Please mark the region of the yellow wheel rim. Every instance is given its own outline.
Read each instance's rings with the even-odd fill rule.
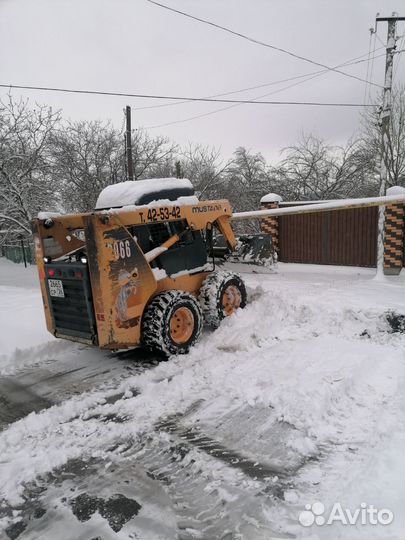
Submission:
[[[178,344],[183,344],[187,342],[191,337],[193,333],[194,327],[194,318],[193,314],[189,308],[185,307],[180,307],[173,313],[170,322],[170,334],[172,341]]]

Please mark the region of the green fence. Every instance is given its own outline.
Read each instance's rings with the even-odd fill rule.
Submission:
[[[2,256],[3,256],[15,263],[24,263],[24,253],[25,251],[25,256],[27,264],[35,264],[35,259],[33,246],[28,245],[24,245],[24,252],[22,245],[3,245],[1,248]]]

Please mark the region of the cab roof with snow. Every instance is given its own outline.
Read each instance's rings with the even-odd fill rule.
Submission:
[[[154,178],[135,181],[126,181],[108,186],[102,190],[97,200],[95,207],[96,210],[104,210],[112,208],[118,208],[129,205],[143,206],[157,200],[175,201],[182,197],[194,196],[194,189],[189,179],[167,178]]]

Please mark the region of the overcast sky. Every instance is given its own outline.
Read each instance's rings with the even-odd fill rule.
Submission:
[[[208,96],[272,82],[323,69],[279,52],[260,46],[140,0],[0,0],[0,83],[167,95]],[[330,66],[336,65],[368,53],[370,32],[377,12],[389,16],[393,10],[405,15],[404,1],[395,0],[161,0],[166,4]],[[240,144],[263,153],[266,157],[276,159],[281,148],[295,142],[302,131],[313,132],[334,144],[342,143],[357,129],[360,109],[292,106],[241,105],[203,118],[152,129],[150,133],[166,135],[182,145],[190,141],[219,146],[226,157]],[[110,119],[120,128],[123,121],[123,107],[128,104],[133,108],[133,127],[151,127],[188,118],[220,109],[227,105],[211,103],[191,103],[138,111],[134,109],[169,102],[143,99],[56,94],[11,90],[14,97],[22,96],[63,109],[64,117],[74,119]],[[365,83],[329,71],[320,77],[267,97],[271,100],[283,100],[363,103]],[[292,83],[286,83],[228,96],[240,99],[254,99]],[[373,81],[382,85],[384,74],[384,56],[374,61]],[[364,62],[344,69],[365,79],[368,65]],[[405,53],[398,56],[397,82],[405,79]],[[378,37],[385,42],[387,29],[386,22],[378,25]],[[385,53],[376,39],[376,56]],[[404,34],[404,23],[399,23],[398,34]],[[0,96],[4,99],[8,90],[0,88]]]

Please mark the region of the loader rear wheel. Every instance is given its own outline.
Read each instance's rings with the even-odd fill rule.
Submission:
[[[218,327],[222,319],[233,314],[240,308],[244,308],[246,304],[247,294],[245,284],[239,275],[227,272],[212,272],[203,283],[200,290],[199,299],[203,313],[205,322],[214,328]]]
[[[167,355],[186,354],[190,349],[198,340],[201,334],[203,318],[201,308],[195,297],[188,293],[174,290],[164,292],[155,296],[147,307],[144,314],[142,324],[142,344],[148,349],[160,351]]]

